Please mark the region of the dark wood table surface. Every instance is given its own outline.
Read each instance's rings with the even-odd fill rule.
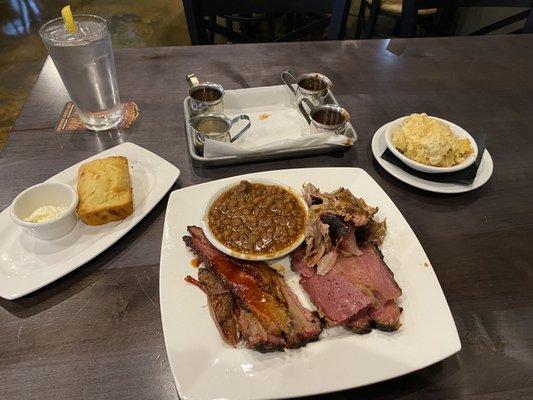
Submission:
[[[348,166],[364,168],[392,198],[416,233],[431,260],[455,319],[463,347],[458,354],[423,370],[386,382],[327,396],[331,398],[392,399],[474,399],[533,398],[533,35],[459,38],[419,39],[158,48],[117,50],[116,59],[121,99],[137,101],[142,115],[132,128],[124,132],[57,134],[52,130],[68,97],[51,62],[47,60],[0,156],[0,208],[6,208],[18,192],[96,153],[124,141],[132,141],[156,153],[182,169],[174,189],[243,173],[288,168],[324,166]],[[167,196],[129,233],[108,250],[69,275],[28,296],[15,301],[0,300],[0,399],[173,399],[177,396],[165,350],[160,317],[158,282],[160,246]],[[280,72],[287,66],[299,71],[321,71],[332,79],[336,96],[350,113],[360,139],[351,150],[343,153],[214,168],[208,168],[192,163],[187,152],[181,103],[188,93],[184,75],[193,72],[203,79],[219,82],[227,89],[280,84]],[[485,132],[495,168],[491,181],[476,191],[458,195],[437,195],[412,188],[389,176],[373,159],[369,145],[373,134],[382,124],[411,112],[424,112],[450,120],[472,132]]]

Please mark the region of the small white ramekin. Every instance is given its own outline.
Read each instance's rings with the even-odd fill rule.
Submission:
[[[77,191],[68,184],[57,182],[45,182],[31,187],[20,193],[13,201],[10,207],[10,214],[13,221],[18,225],[27,230],[36,237],[46,240],[56,239],[65,235],[73,229],[76,224],[78,219],[76,211],[78,200]],[[43,206],[53,206],[65,208],[64,214],[55,219],[38,223],[33,223],[25,221],[36,209]]]

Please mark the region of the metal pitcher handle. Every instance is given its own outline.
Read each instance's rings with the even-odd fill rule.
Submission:
[[[305,119],[306,119],[309,124],[311,124],[310,112],[308,112],[306,111],[304,106],[303,103],[306,103],[311,111],[314,107],[314,104],[307,98],[302,98],[298,104],[298,106]]]
[[[297,83],[297,79],[296,78],[297,74],[293,71],[289,69],[285,69],[281,74],[281,78],[286,85],[288,86],[292,93],[296,96],[296,89],[293,88],[292,84],[287,81],[286,78],[287,75],[291,77],[294,82]]]
[[[200,83],[198,78],[197,78],[195,74],[190,74],[186,75],[186,80],[190,88],[191,87],[197,85]]]
[[[246,120],[248,121],[246,125],[233,137],[231,137],[231,132],[230,134],[230,143],[232,143],[236,140],[242,135],[250,128],[251,124],[250,118],[246,115],[242,114],[232,119],[231,122],[230,131],[231,131],[231,127],[237,122],[241,120]]]

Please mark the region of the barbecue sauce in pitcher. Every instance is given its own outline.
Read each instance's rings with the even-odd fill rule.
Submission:
[[[345,121],[345,117],[342,113],[330,110],[320,110],[313,114],[312,118],[317,122],[324,125],[337,125],[342,123]]]
[[[215,101],[221,98],[221,93],[217,90],[212,88],[206,87],[201,87],[203,88],[199,88],[193,92],[192,92],[190,96],[198,101],[207,102]]]
[[[299,82],[299,86],[307,90],[312,91],[321,91],[326,89],[327,88],[327,84],[322,80],[318,78],[312,77],[308,78],[305,78]]]

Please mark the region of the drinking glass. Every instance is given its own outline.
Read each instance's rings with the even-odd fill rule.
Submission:
[[[77,110],[82,121],[88,129],[98,131],[113,128],[121,121],[123,114],[116,79],[116,74],[108,21],[102,18],[94,15],[81,14],[73,16],[78,29],[73,33],[69,32],[65,26],[62,18],[58,18],[45,23],[40,29],[39,33]]]

